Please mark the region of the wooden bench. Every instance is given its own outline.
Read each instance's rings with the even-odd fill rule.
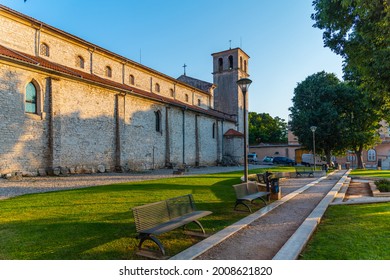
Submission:
[[[192,194],[181,196],[165,200],[132,208],[137,234],[138,232],[137,238],[140,238],[137,255],[152,258],[161,258],[161,256],[165,256],[165,250],[162,244],[156,236],[181,227],[185,228],[187,224],[194,223],[200,228],[200,231],[183,231],[187,234],[202,237],[207,237],[203,227],[198,219],[211,214],[213,212],[207,211],[197,211]],[[154,250],[142,249],[142,245],[146,240],[150,240],[158,246],[160,252]]]
[[[296,177],[299,177],[303,175],[304,174],[308,174],[308,177],[313,176],[314,178],[314,169],[311,167],[299,166],[301,167],[295,167],[296,175]]]
[[[269,199],[270,192],[264,191],[259,191],[259,187],[257,183],[249,181],[250,182],[233,185],[234,190],[236,195],[236,203],[234,209],[235,211],[237,207],[237,206],[241,204],[245,206],[249,211],[249,212],[253,212],[252,211],[250,207],[246,202],[254,203],[252,202],[257,199],[258,199],[262,200],[267,206],[267,201],[263,198],[266,197],[268,201]]]

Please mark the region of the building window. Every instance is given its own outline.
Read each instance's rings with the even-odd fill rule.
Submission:
[[[188,94],[185,94],[185,101],[188,102],[189,102],[189,98]]]
[[[107,77],[111,78],[112,76],[112,71],[111,67],[107,66],[106,65],[105,72],[106,77]]]
[[[248,61],[244,60],[244,72],[247,72],[247,62]]]
[[[219,58],[218,63],[218,71],[221,72],[223,71],[223,58]]]
[[[170,95],[173,99],[174,95],[174,91],[171,87],[170,91]]]
[[[40,55],[48,57],[50,56],[50,50],[48,45],[44,43],[42,43],[40,47]]]
[[[215,139],[216,137],[216,123],[213,123],[212,130],[212,138]]]
[[[78,56],[78,66],[83,69],[85,68],[85,61],[83,57],[82,56]]]
[[[30,113],[36,114],[38,113],[37,106],[38,102],[37,101],[37,89],[33,83],[31,81],[26,87],[25,106],[25,112]]]
[[[161,113],[159,110],[155,112],[155,128],[157,132],[162,132],[162,128],[161,121],[162,123],[161,117]]]
[[[129,83],[132,85],[136,84],[135,83],[135,79],[133,75],[129,75]]]
[[[233,69],[233,57],[231,54],[228,58],[229,62],[229,68],[230,70]]]
[[[159,93],[160,91],[160,86],[157,82],[155,85],[155,92]]]
[[[242,71],[243,67],[243,60],[241,56],[240,58],[240,68]]]
[[[376,150],[372,149],[371,149],[369,150],[368,151],[368,155],[367,157],[368,161],[376,162],[376,158],[377,158],[376,154]]]
[[[198,106],[201,106],[201,99],[198,99]]]

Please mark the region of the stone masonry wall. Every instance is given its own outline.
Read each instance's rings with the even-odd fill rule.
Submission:
[[[44,113],[39,115],[31,114],[24,113],[24,94],[26,85],[34,79],[34,83],[38,85],[42,99],[45,99],[45,76],[38,74],[34,75],[30,72],[14,68],[6,65],[0,64],[0,174],[12,171],[34,171],[47,165],[48,159],[46,148],[48,144],[48,136],[47,115]]]
[[[42,69],[25,66],[0,59],[0,174],[16,171],[32,171],[61,167],[69,171],[92,170],[101,165],[110,170],[119,165],[126,170],[140,170],[165,167],[166,163],[196,165],[213,165],[219,160],[223,151],[223,133],[230,128],[235,128],[235,123],[219,121],[217,134],[214,139],[212,135],[213,124],[217,122],[214,117],[193,112],[185,108],[177,107],[128,94],[78,79],[46,72]],[[169,77],[101,49],[94,49],[89,44],[70,37],[25,18],[9,15],[4,10],[0,10],[0,44],[15,50],[35,55],[41,42],[50,46],[50,57],[43,57],[50,61],[89,73],[91,69],[90,56],[92,52],[92,73],[105,78],[105,66],[110,66],[112,70],[112,80],[121,83],[129,84],[129,74],[135,77],[135,87],[196,106],[200,98],[201,107],[207,108],[210,96],[208,94],[181,83]],[[26,85],[31,82],[35,84],[38,91],[38,114],[25,113],[25,97]],[[156,111],[161,113],[161,131],[156,131]],[[80,69],[77,59],[79,55],[84,58],[84,69]],[[160,92],[156,92],[155,83],[160,84]],[[174,96],[170,96],[173,89]]]

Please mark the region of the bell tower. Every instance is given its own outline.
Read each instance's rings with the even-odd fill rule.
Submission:
[[[214,109],[237,117],[238,131],[242,132],[244,131],[243,124],[243,111],[244,99],[242,94],[236,83],[240,78],[249,78],[248,69],[248,64],[249,56],[244,51],[239,48],[236,48],[212,54],[213,58],[213,83],[217,86],[214,92]]]

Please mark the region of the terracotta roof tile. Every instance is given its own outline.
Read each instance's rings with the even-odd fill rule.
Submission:
[[[211,109],[208,110],[173,99],[149,92],[107,79],[88,73],[49,61],[41,57],[34,56],[11,49],[0,44],[0,57],[7,57],[20,62],[31,64],[44,70],[49,70],[57,72],[57,73],[69,75],[77,78],[107,86],[113,87],[119,90],[122,90],[143,97],[155,100],[175,106],[212,116],[229,121],[236,121],[233,117],[227,114]]]
[[[238,131],[233,129],[229,129],[224,135],[224,136],[228,136],[243,137],[244,135],[244,134]]]

